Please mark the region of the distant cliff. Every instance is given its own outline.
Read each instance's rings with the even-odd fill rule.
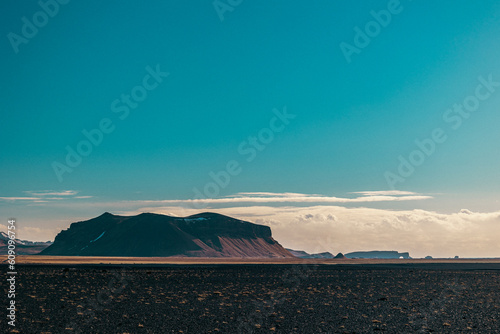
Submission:
[[[408,252],[400,253],[396,251],[365,251],[363,252],[354,252],[345,254],[346,259],[347,258],[356,258],[379,259],[398,259],[400,258],[409,259],[411,258]]]
[[[332,259],[336,256],[328,252],[310,254],[304,251],[299,250],[287,249],[289,248],[285,249],[290,252],[293,256],[300,258],[309,259]]]
[[[271,230],[268,226],[259,225],[214,213],[204,213],[186,217],[174,217],[157,214],[145,213],[134,216],[120,216],[106,213],[98,217],[89,220],[71,224],[70,228],[62,231],[57,235],[53,244],[39,254],[44,255],[91,256],[122,256],[153,257],[183,256],[194,257],[263,257],[267,258],[284,257],[294,257],[272,238]]]

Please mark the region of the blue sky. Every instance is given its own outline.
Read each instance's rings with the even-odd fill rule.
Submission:
[[[211,1],[149,1],[147,5],[138,1],[72,1],[59,7],[27,42],[14,46],[9,39],[10,32],[22,37],[23,17],[31,22],[41,8],[37,2],[3,1],[0,5],[1,39],[0,126],[0,210],[2,218],[17,217],[26,227],[56,229],[76,219],[90,218],[104,211],[127,212],[143,208],[141,201],[188,200],[194,197],[194,188],[202,190],[212,180],[208,173],[224,170],[229,161],[237,161],[241,169],[218,194],[218,198],[247,193],[267,192],[277,194],[292,193],[351,199],[362,195],[353,192],[397,190],[414,193],[417,199],[395,200],[388,198],[350,203],[342,202],[343,207],[366,207],[384,210],[428,210],[450,215],[464,208],[478,213],[499,211],[500,117],[500,86],[455,129],[443,117],[448,109],[474,95],[481,78],[500,83],[500,1],[440,1],[435,3],[403,0],[397,1],[323,1],[301,2],[279,1],[245,1],[223,13],[222,21]],[[53,162],[65,163],[67,145],[74,149],[85,138],[81,131],[96,129],[103,118],[111,120],[113,128],[81,163],[59,179],[54,171]],[[447,138],[403,181],[391,187],[386,178],[386,172],[397,174],[400,156],[407,159],[417,148],[414,140],[425,140],[439,127]],[[110,105],[143,83],[148,67],[169,73],[123,121]],[[388,23],[347,61],[339,45],[343,42],[355,46],[355,26],[364,31],[367,23],[374,20],[371,10],[379,13],[391,6],[399,10]],[[249,163],[238,147],[270,126],[276,111],[295,115]],[[267,203],[271,206],[308,206],[311,201],[297,202]],[[213,203],[208,208],[222,208]]]

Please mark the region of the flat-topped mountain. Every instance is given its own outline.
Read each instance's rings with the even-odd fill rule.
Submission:
[[[400,252],[394,251],[365,251],[363,252],[354,252],[345,254],[346,259],[347,258],[354,258],[377,259],[398,259],[400,258],[409,259],[411,258],[408,252],[398,253]]]
[[[91,256],[165,257],[170,256],[207,257],[294,257],[272,238],[271,229],[267,226],[259,225],[214,213],[203,213],[187,217],[175,217],[157,214],[145,213],[134,216],[120,216],[107,213],[95,218],[71,224],[69,228],[60,232],[56,237],[53,244],[40,253],[40,255]]]
[[[310,259],[332,259],[336,256],[328,252],[310,254],[304,251],[300,250],[295,250],[286,248],[292,255],[299,258]]]

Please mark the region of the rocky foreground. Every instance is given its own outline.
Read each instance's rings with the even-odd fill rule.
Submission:
[[[498,333],[500,313],[500,270],[462,270],[450,267],[446,270],[433,270],[423,267],[402,268],[386,266],[262,265],[194,265],[186,266],[137,267],[67,266],[18,266],[18,290],[16,301],[18,317],[16,331],[23,333],[267,333],[361,333],[377,331],[392,333],[434,332],[439,333]],[[2,327],[6,327],[5,320],[1,319]],[[7,289],[2,280],[2,289]]]

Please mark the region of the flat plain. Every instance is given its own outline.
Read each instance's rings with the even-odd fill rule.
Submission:
[[[217,258],[191,257],[110,257],[88,256],[56,256],[23,255],[15,257],[18,264],[83,264],[125,264],[129,265],[144,264],[184,264],[188,265],[207,264],[354,264],[358,265],[365,264],[394,264],[403,265],[426,264],[448,264],[457,265],[482,264],[486,265],[491,264],[500,264],[500,258],[456,259],[349,259],[345,258],[341,259],[312,259],[290,258]],[[8,256],[0,256],[1,263],[5,263]]]
[[[375,262],[360,261],[356,264],[320,264],[305,261],[290,264],[210,263],[198,264],[83,264],[18,264],[16,304],[18,305],[16,331],[22,333],[297,333],[362,333],[369,332],[404,333],[425,332],[448,333],[466,332],[475,333],[498,333],[500,308],[500,264],[496,261],[456,261],[412,263]],[[2,281],[2,289],[6,292],[6,283]],[[6,320],[2,317],[3,329]]]

